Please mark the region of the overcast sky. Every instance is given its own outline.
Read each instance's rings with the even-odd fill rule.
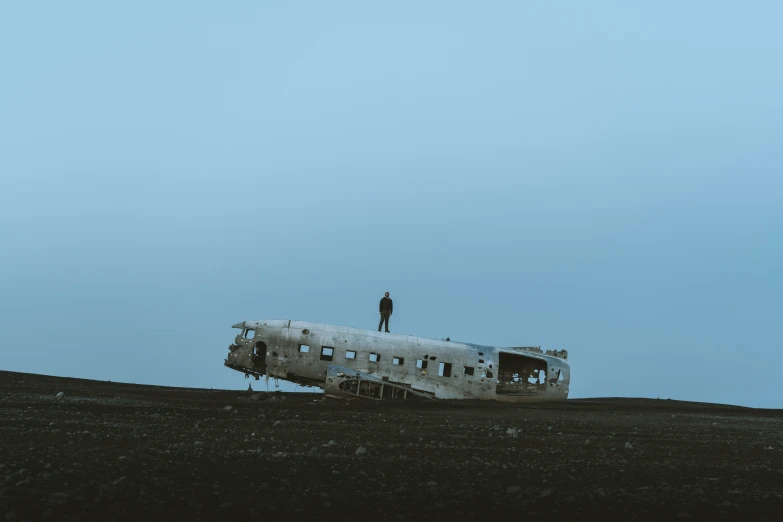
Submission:
[[[297,319],[376,329],[378,300],[387,289],[395,301],[392,332],[502,346],[533,345],[570,351],[573,397],[612,396],[666,398],[783,408],[783,35],[781,2],[475,2],[103,2],[7,2],[0,3],[0,369],[139,383],[245,389],[248,381],[222,365],[234,333],[230,325],[246,319]]]

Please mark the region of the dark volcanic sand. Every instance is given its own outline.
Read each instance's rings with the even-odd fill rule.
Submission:
[[[145,386],[0,372],[0,519],[11,520],[343,520],[445,520],[502,519],[519,520],[684,519],[783,520],[783,410],[762,410],[672,401],[615,399],[571,400],[566,403],[523,406],[473,402],[377,403],[323,399],[321,395],[279,394],[272,400],[250,400],[251,393]],[[264,388],[263,382],[252,381],[257,390]]]

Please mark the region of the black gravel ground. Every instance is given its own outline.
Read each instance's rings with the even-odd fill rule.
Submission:
[[[609,399],[571,400],[561,404],[513,405],[479,402],[387,403],[339,401],[306,394],[277,394],[157,387],[0,372],[0,521],[43,520],[451,520],[716,520],[783,520],[783,411],[657,400]]]

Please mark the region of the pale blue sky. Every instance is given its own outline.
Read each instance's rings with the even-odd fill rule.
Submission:
[[[573,396],[642,396],[783,408],[783,320],[783,152],[783,5],[779,2],[445,2],[79,2],[2,2],[0,6],[0,369],[143,383],[245,389],[247,380],[222,366],[235,321],[264,318],[290,318],[369,328],[377,327],[377,300],[389,289],[395,302],[392,331],[496,345],[534,345],[570,350]]]

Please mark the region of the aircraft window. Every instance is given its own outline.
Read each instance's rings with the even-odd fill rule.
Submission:
[[[493,372],[489,371],[487,371],[486,374],[487,378],[492,378],[493,376]]]
[[[447,363],[441,362],[439,365],[439,371],[438,375],[442,377],[450,377],[451,373],[451,363]]]
[[[479,364],[483,364],[485,361],[482,359],[480,359],[478,360]]]
[[[470,376],[474,375],[474,368],[465,366],[464,368],[464,372],[463,373]]]
[[[420,369],[426,369],[427,367],[427,362],[429,361],[423,360],[417,360],[416,367]]]
[[[370,353],[369,356],[369,361],[372,362],[379,362],[380,360],[380,355],[375,353]]]
[[[299,352],[302,353],[309,353],[309,345],[300,344],[299,347]]]
[[[323,346],[321,350],[321,354],[320,359],[323,360],[327,361],[331,361],[333,360],[334,348],[332,347]]]
[[[243,333],[243,337],[247,339],[253,339],[255,334],[255,330],[253,329],[245,329]]]
[[[356,359],[356,351],[348,350],[345,355],[346,359]]]
[[[398,357],[394,357],[392,362],[394,366],[395,365],[402,365],[404,362],[404,358]]]
[[[535,371],[535,375],[531,374],[528,378],[528,384],[544,384],[545,378],[545,370],[538,370],[540,371]]]

